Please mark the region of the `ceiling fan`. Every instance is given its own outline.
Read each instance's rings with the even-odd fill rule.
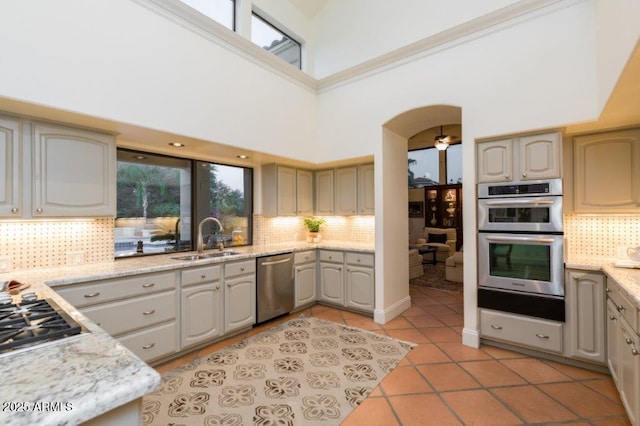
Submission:
[[[440,134],[435,136],[434,141],[434,146],[437,150],[442,151],[446,150],[448,148],[450,141],[451,143],[451,138],[449,135],[445,135],[443,132],[443,127],[441,124],[440,129]]]

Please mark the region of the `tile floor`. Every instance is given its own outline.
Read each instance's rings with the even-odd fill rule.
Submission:
[[[489,346],[474,349],[461,344],[463,302],[462,295],[427,288],[411,286],[412,306],[399,317],[384,325],[376,324],[368,317],[319,305],[314,306],[302,312],[307,315],[347,324],[418,344],[405,358],[398,367],[389,374],[363,403],[350,414],[341,425],[347,426],[438,425],[512,425],[537,424],[626,425],[630,424],[610,376],[545,360],[541,360],[510,351]],[[157,367],[158,372],[168,371],[197,357],[202,357],[273,326],[272,322]],[[289,320],[285,317],[277,322]]]

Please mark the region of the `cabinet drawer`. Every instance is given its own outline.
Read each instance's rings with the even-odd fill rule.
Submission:
[[[80,311],[113,336],[117,336],[126,332],[145,327],[176,318],[176,291],[170,291],[168,292],[139,297],[131,299],[109,303],[93,307],[88,307]]]
[[[316,257],[316,252],[317,251],[314,250],[310,251],[298,252],[294,254],[294,264],[301,264],[315,261],[317,256]]]
[[[342,252],[333,251],[321,250],[320,253],[320,261],[325,262],[343,263],[344,259],[344,253]]]
[[[620,294],[620,290],[617,285],[612,279],[608,278],[606,281],[606,290],[605,288],[606,296],[617,306],[619,303]]]
[[[54,287],[54,290],[76,308],[110,301],[120,299],[172,289],[176,287],[176,272],[167,272],[165,273],[142,275],[109,280],[98,281],[87,284],[76,285],[58,289]]]
[[[117,340],[121,343],[144,361],[147,362],[173,353],[178,350],[177,325],[175,321],[169,323],[160,325],[122,336]]]
[[[548,351],[561,353],[563,349],[562,334],[562,323],[558,323],[544,320],[481,309],[480,312],[480,331],[482,337],[492,338],[516,344],[524,345]]]
[[[621,291],[618,297],[618,304],[616,305],[617,309],[632,327],[634,332],[638,335],[638,310],[627,298]]]
[[[183,287],[186,286],[208,282],[218,280],[222,277],[222,265],[215,265],[213,266],[209,266],[194,268],[181,271],[181,284]]]
[[[346,253],[346,263],[352,265],[361,266],[374,267],[374,254],[356,253]]]
[[[255,259],[245,261],[225,264],[225,278],[227,278],[246,274],[255,273],[256,262]]]

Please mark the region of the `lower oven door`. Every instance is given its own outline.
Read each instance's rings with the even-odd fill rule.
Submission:
[[[481,233],[478,237],[478,256],[479,286],[513,291],[552,296],[564,296],[563,263],[563,236],[550,234],[521,234],[499,233]]]

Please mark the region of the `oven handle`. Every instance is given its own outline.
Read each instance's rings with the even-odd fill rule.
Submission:
[[[557,201],[551,200],[547,200],[543,199],[539,200],[523,200],[511,199],[509,200],[500,200],[486,201],[485,203],[486,205],[497,206],[521,205],[523,204],[530,205],[552,205]]]
[[[535,237],[517,236],[509,237],[491,236],[487,235],[485,238],[489,241],[500,242],[523,242],[546,243],[553,243],[555,240],[552,238]]]

